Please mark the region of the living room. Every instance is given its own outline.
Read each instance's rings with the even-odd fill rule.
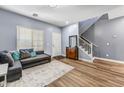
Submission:
[[[122,42],[123,38],[124,20],[123,14],[124,6],[122,5],[0,5],[0,59],[0,86],[3,87],[120,87],[124,86],[124,63],[123,65],[124,58],[124,54],[123,50],[124,45]],[[121,13],[117,12],[121,10]]]

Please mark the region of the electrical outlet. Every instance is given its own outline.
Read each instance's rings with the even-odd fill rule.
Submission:
[[[106,45],[109,46],[111,44],[107,42]]]

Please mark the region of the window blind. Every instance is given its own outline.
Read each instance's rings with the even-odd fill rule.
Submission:
[[[33,48],[36,50],[44,50],[44,32],[40,30],[32,29],[20,26],[17,26],[17,49]]]

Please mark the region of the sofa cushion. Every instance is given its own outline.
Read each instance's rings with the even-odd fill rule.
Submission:
[[[18,61],[20,58],[20,53],[17,51],[13,51],[12,53],[11,51],[12,58],[13,56],[14,61]]]
[[[20,58],[23,59],[31,57],[30,52],[26,49],[21,49],[19,50],[20,52]]]
[[[22,66],[20,62],[21,61],[15,61],[13,66],[8,68],[8,74],[13,74],[21,71],[22,70]]]
[[[37,56],[35,51],[31,52],[31,57],[36,57]]]
[[[8,53],[8,51],[0,51],[0,64],[8,63],[9,62],[5,61],[5,56],[2,54]]]
[[[44,60],[45,59],[49,59],[51,57],[45,54],[40,54],[42,55],[38,55],[35,57],[24,59],[21,60],[21,63],[24,64],[35,62]]]
[[[31,57],[35,57],[36,55],[36,53],[33,48],[29,49],[25,49],[28,51],[29,51],[29,52],[31,56]]]
[[[0,51],[0,53],[4,53],[2,52],[7,53],[10,51],[5,50],[4,51]]]
[[[25,50],[29,51],[29,53],[31,53],[35,50],[32,48],[28,49]]]
[[[0,52],[0,62],[1,64],[8,63],[9,63],[9,66],[13,66],[14,62],[14,61],[10,53],[8,52],[9,53],[5,52]]]
[[[8,62],[4,60],[6,60],[5,53],[1,52],[0,53],[0,64],[8,63]]]
[[[14,64],[14,60],[11,55],[10,53],[6,53],[6,57],[10,67],[12,67]]]

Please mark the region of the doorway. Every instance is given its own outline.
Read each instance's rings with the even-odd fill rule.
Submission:
[[[52,32],[52,56],[56,56],[61,55],[61,33],[57,32]]]

